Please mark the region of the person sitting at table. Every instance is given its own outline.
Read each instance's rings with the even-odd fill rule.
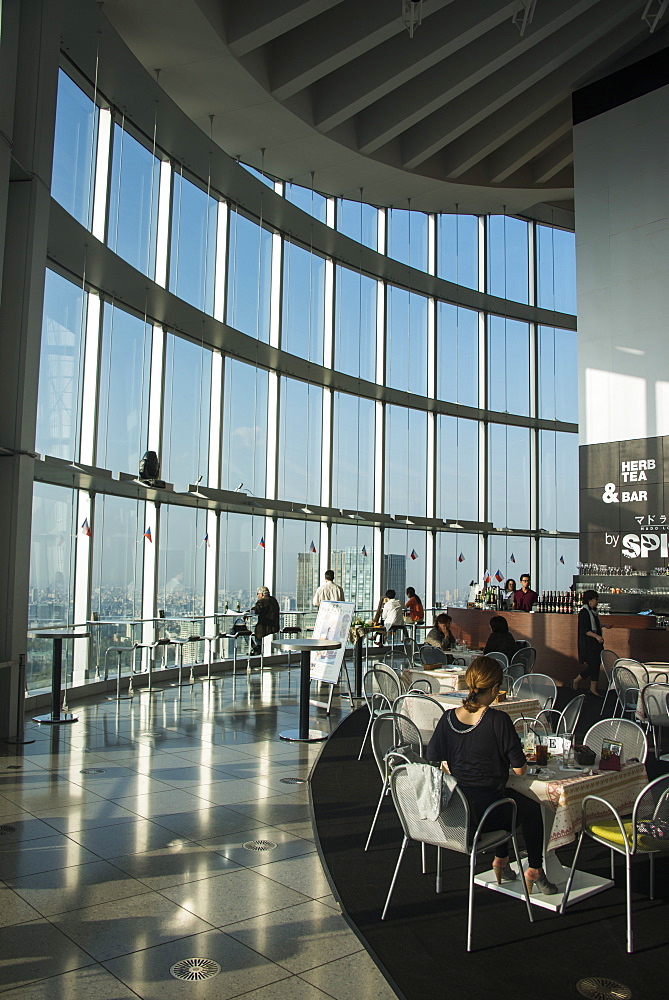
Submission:
[[[423,622],[424,616],[424,610],[421,600],[416,594],[415,588],[407,586],[406,590],[407,602],[406,600],[405,608],[410,618],[412,623],[419,623]]]
[[[501,687],[503,675],[499,661],[482,655],[473,660],[464,676],[469,693],[460,707],[448,710],[442,715],[430,740],[426,754],[428,761],[445,763],[469,803],[473,830],[487,808],[496,801],[510,796],[515,802],[528,856],[528,866],[525,877],[529,893],[536,885],[543,894],[556,894],[558,887],[549,881],[543,870],[543,820],[539,803],[505,786],[510,767],[516,775],[526,774],[527,761],[509,714],[490,708]],[[498,885],[503,881],[515,881],[519,874],[509,865],[508,844],[496,847],[493,865]],[[503,823],[498,812],[492,814],[484,829],[499,829]]]
[[[502,616],[493,616],[489,623],[491,631],[484,649],[484,656],[491,652],[499,652],[505,654],[510,662],[517,649],[515,640],[509,629],[507,620]]]
[[[598,593],[593,590],[586,590],[581,597],[583,605],[578,616],[578,655],[581,672],[573,681],[573,687],[577,688],[580,682],[585,680],[590,682],[590,694],[601,697],[597,689],[601,660],[601,652],[604,645],[604,640],[602,636],[602,628],[611,628],[607,625],[603,626],[596,611],[598,600]]]
[[[452,632],[450,627],[452,622],[452,617],[442,612],[434,618],[434,624],[425,637],[425,643],[439,649],[444,652],[451,650],[456,644],[456,639]],[[449,658],[450,663],[453,658]]]
[[[503,601],[505,609],[510,610],[514,610],[514,599],[517,586],[515,579],[509,577],[505,584],[503,595]]]
[[[269,589],[265,586],[257,587],[257,601],[250,611],[258,616],[254,632],[254,639],[252,643],[251,654],[256,655],[260,654],[262,647],[262,638],[277,633],[280,629],[280,609],[276,598],[270,595]]]

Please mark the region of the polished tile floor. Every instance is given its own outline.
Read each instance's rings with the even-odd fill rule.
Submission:
[[[9,747],[0,760],[0,995],[8,1000],[172,1000],[178,998],[268,1000],[392,1000],[395,996],[339,912],[316,853],[309,813],[307,777],[321,746],[281,742],[278,732],[297,725],[298,671],[280,670],[229,677],[146,693],[121,701],[98,699],[73,706],[80,722],[63,727],[27,726],[26,736],[36,740],[15,756]],[[222,969],[216,977],[196,983],[180,982],[169,974],[174,963],[191,958],[213,959]],[[341,718],[336,698],[330,720],[312,707],[319,728],[328,729]],[[268,841],[270,849],[254,850],[244,845]]]

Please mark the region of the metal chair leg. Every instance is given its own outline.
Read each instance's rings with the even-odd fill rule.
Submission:
[[[358,757],[358,760],[361,760],[366,742],[373,723],[373,719],[374,717],[372,712],[370,712],[370,716],[363,740]]]
[[[437,850],[436,880],[435,885],[436,893],[441,893],[442,891],[443,878],[442,877],[442,868],[441,849],[438,845]]]
[[[631,883],[631,857],[628,853],[626,856],[626,906],[627,928],[627,952],[632,955],[633,952],[632,910]]]
[[[577,862],[585,832],[582,830],[580,834],[570,872],[565,889],[561,906],[559,911],[561,915],[564,914],[573,882]]]
[[[373,819],[365,846],[364,851],[368,850],[371,839],[383,801],[389,790],[389,787],[386,780],[384,782]]]
[[[408,838],[404,836],[399,855],[385,904],[382,914],[381,919],[385,919],[391,896],[394,889],[400,867],[408,842]]]
[[[467,937],[467,944],[466,948],[467,952],[471,952],[471,946],[473,919],[473,893],[476,855],[472,850],[470,857],[469,889],[468,910]]]

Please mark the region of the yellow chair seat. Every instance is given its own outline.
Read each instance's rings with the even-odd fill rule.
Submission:
[[[588,828],[593,835],[613,845],[623,846],[623,839],[618,822],[612,821],[602,821],[592,824]],[[637,835],[637,850],[654,851],[663,850],[662,846],[653,838],[642,835]],[[628,841],[628,847],[632,847],[633,827],[632,819],[622,821]]]

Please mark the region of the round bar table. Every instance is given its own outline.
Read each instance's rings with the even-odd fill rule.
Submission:
[[[279,734],[281,739],[289,741],[312,742],[322,741],[328,738],[329,734],[325,731],[309,728],[310,657],[312,652],[337,649],[341,647],[341,643],[337,641],[318,639],[305,639],[303,640],[285,641],[277,640],[272,642],[273,648],[288,652],[295,651],[301,653],[300,674],[299,729],[285,730]]]
[[[53,640],[52,669],[52,698],[51,713],[34,717],[32,721],[44,724],[54,724],[73,723],[78,721],[78,717],[71,713],[61,711],[62,646],[65,639],[89,638],[91,633],[83,632],[68,632],[47,631],[32,633],[35,638],[44,638]]]

